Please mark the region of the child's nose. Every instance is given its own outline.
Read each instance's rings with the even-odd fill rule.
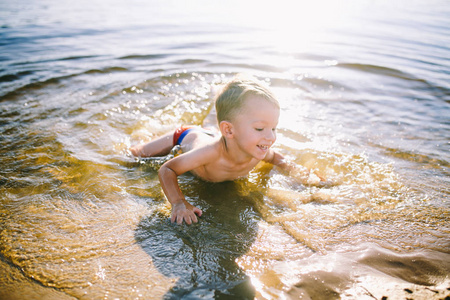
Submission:
[[[275,141],[276,139],[276,135],[275,131],[271,130],[268,130],[268,133],[266,135],[266,139],[270,140],[271,141]]]

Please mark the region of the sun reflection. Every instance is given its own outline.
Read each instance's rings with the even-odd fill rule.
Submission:
[[[285,0],[276,2],[246,1],[237,2],[232,12],[234,16],[234,20],[244,26],[263,30],[259,37],[270,42],[281,50],[300,50],[306,47],[317,38],[327,29],[332,29],[345,21],[346,17],[356,9],[357,5],[351,1],[344,3],[330,0],[312,1],[296,1]]]

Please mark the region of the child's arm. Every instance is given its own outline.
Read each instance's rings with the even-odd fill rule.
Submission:
[[[202,211],[196,207],[187,202],[179,187],[177,177],[182,174],[197,168],[215,159],[214,155],[209,146],[194,150],[193,150],[178,156],[168,161],[162,165],[158,173],[161,185],[166,196],[172,207],[171,221],[180,224],[184,221],[188,224],[197,223],[197,215],[202,216]]]
[[[194,206],[187,202],[178,185],[177,177],[183,173],[179,174],[171,168],[170,163],[172,161],[168,161],[161,167],[158,173],[160,182],[164,192],[166,196],[172,207],[171,222],[177,222],[178,224],[182,224],[184,220],[187,224],[196,223],[198,222],[196,214],[201,217],[202,211],[198,208]]]
[[[326,180],[324,178],[315,172],[311,172],[310,170],[303,166],[297,164],[291,161],[286,160],[283,155],[271,149],[266,156],[265,161],[279,167],[289,175],[300,180],[304,184],[312,185],[316,185]]]
[[[139,144],[134,146],[129,149],[132,155],[138,157],[146,157],[145,152],[145,145],[147,144]]]

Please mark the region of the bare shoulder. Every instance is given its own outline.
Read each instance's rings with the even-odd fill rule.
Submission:
[[[220,147],[219,143],[215,142],[211,143],[205,144],[188,152],[183,154],[191,159],[198,159],[204,163],[218,159],[220,156]]]
[[[182,154],[170,160],[163,165],[170,168],[178,175],[191,171],[200,167],[206,165],[213,163],[220,158],[220,151],[216,143],[210,143]]]

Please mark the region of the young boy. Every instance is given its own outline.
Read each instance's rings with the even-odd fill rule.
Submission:
[[[183,153],[163,164],[158,173],[161,185],[166,196],[172,207],[171,221],[180,224],[184,221],[188,224],[197,223],[197,216],[202,216],[202,211],[187,202],[178,185],[177,177],[188,171],[207,181],[218,182],[234,180],[247,175],[261,160],[280,167],[295,176],[301,177],[304,182],[315,183],[320,180],[317,176],[313,178],[307,169],[285,161],[283,156],[270,148],[276,142],[276,132],[280,111],[280,106],[274,95],[263,84],[252,78],[237,76],[226,85],[216,98],[215,105],[220,134],[216,135],[213,131],[199,127],[183,126],[168,134],[146,144],[141,144],[130,149],[133,155],[145,157],[161,156],[169,154],[171,149],[176,145],[180,145]]]

